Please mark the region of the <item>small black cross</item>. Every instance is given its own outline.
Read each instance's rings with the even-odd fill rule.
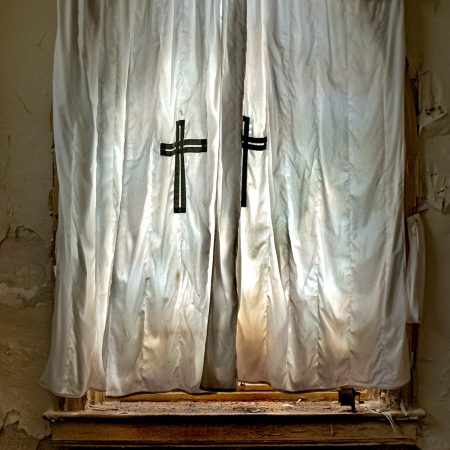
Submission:
[[[160,155],[170,157],[175,155],[174,197],[174,213],[186,213],[186,183],[185,174],[184,153],[201,153],[207,151],[207,139],[184,139],[185,125],[185,120],[178,120],[176,123],[176,142],[169,144],[161,143],[160,148]]]
[[[242,170],[241,193],[241,207],[247,207],[247,176],[248,154],[248,150],[262,151],[267,148],[267,137],[258,138],[254,137],[249,137],[249,132],[250,118],[243,115],[243,124],[242,147],[243,151],[242,164]]]

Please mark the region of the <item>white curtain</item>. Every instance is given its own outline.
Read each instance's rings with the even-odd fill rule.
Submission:
[[[409,380],[404,335],[405,310],[404,248],[402,202],[404,142],[403,129],[403,73],[404,63],[402,5],[401,1],[249,1],[247,15],[247,52],[244,113],[251,121],[251,136],[267,136],[267,150],[249,152],[248,207],[240,213],[240,306],[238,336],[238,376],[247,381],[266,381],[281,389],[295,390],[327,388],[344,385],[395,388]]]
[[[267,382],[283,391],[331,388],[345,385],[390,388],[402,386],[409,378],[405,337],[406,308],[402,203],[403,144],[403,13],[401,0],[188,0],[72,1],[59,0],[54,79],[55,138],[60,186],[60,220],[57,239],[56,296],[51,354],[41,384],[60,396],[81,396],[89,387],[115,395],[146,391],[233,389],[238,381]]]
[[[409,247],[409,252],[407,262],[406,281],[408,298],[407,319],[407,323],[420,323],[422,315],[425,283],[425,236],[423,224],[419,213],[411,215],[407,219],[407,232]]]

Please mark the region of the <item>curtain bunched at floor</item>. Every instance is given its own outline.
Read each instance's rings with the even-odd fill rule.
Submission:
[[[409,302],[406,296],[403,215],[403,85],[404,81],[403,4],[401,0],[189,0],[59,1],[54,77],[54,126],[60,193],[55,306],[51,353],[41,384],[59,396],[78,397],[91,388],[116,396],[143,391],[158,392],[179,389],[194,393],[209,389],[234,389],[238,381],[270,383],[274,388],[290,391],[334,388],[342,386],[397,388],[410,379],[404,326]]]

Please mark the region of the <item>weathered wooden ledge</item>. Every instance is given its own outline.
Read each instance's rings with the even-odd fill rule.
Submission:
[[[400,411],[376,412],[380,405],[376,402],[368,402],[359,406],[356,414],[334,402],[326,401],[304,401],[296,402],[276,401],[194,402],[190,401],[140,402],[108,401],[102,404],[93,405],[82,411],[63,412],[49,411],[44,415],[51,423],[55,448],[124,448],[179,447],[190,448],[305,447],[331,445],[358,448],[369,444],[371,449],[389,447],[397,449],[416,448],[418,422],[423,413],[420,409],[407,417]],[[393,426],[385,414],[393,418]]]

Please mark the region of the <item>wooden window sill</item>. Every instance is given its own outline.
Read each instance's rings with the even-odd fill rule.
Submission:
[[[44,415],[51,423],[55,448],[149,448],[154,447],[187,448],[298,447],[308,447],[322,445],[360,447],[368,444],[373,449],[388,446],[398,449],[415,448],[419,419],[424,413],[419,410],[407,417],[400,411],[387,411],[395,420],[394,428],[382,412],[376,412],[382,405],[377,401],[368,401],[363,405],[359,405],[355,414],[335,401],[299,400],[286,399],[272,400],[194,401],[182,399],[184,394],[173,394],[179,400],[142,401],[142,394],[139,401],[111,401],[89,406],[84,411],[49,411]],[[166,397],[172,394],[161,394]]]

